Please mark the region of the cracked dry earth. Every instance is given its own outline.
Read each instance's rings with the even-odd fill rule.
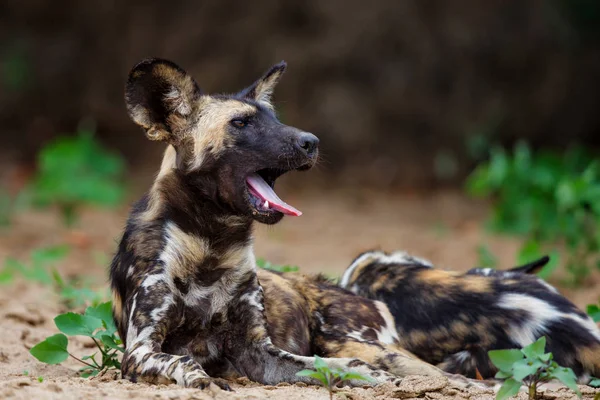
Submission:
[[[375,247],[390,250],[404,248],[445,268],[465,270],[476,265],[476,247],[486,242],[504,267],[511,265],[519,241],[489,236],[480,228],[486,205],[468,201],[456,193],[439,192],[425,196],[369,193],[328,193],[326,203],[320,193],[306,192],[302,195],[293,192],[285,198],[305,212],[301,218],[284,220],[279,226],[257,228],[256,254],[278,264],[297,264],[304,273],[322,272],[338,276],[358,252]],[[186,389],[173,385],[151,385],[121,380],[113,373],[90,379],[79,378],[77,362],[70,360],[60,365],[48,366],[36,361],[27,351],[36,343],[57,332],[53,322],[54,316],[66,311],[51,288],[17,279],[12,285],[0,286],[0,399],[184,399],[329,399],[326,389],[315,386],[281,384],[277,386],[264,386],[242,379],[232,383],[233,392],[225,392],[214,386],[204,390]],[[73,247],[67,258],[56,267],[65,276],[88,276],[101,288],[105,288],[107,281],[106,269],[128,211],[125,207],[118,211],[86,211],[82,216],[80,232],[66,231],[54,212],[30,212],[16,216],[10,229],[0,232],[0,261],[9,256],[24,260],[33,248],[68,243]],[[335,398],[352,400],[397,398],[408,399],[491,399],[495,397],[490,389],[459,389],[444,378],[406,377],[399,386],[383,385],[372,388],[337,389]],[[598,300],[597,276],[593,276],[588,286],[571,292],[560,289],[580,307]],[[81,356],[93,353],[93,344],[82,338],[70,338],[69,352]],[[576,399],[573,393],[557,385],[550,385],[543,394],[546,399]],[[580,386],[585,399],[593,399],[595,390],[586,386]],[[521,393],[518,398],[526,399],[526,393]]]

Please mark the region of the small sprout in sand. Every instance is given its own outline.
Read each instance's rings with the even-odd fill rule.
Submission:
[[[315,355],[315,359],[314,366],[316,370],[308,370],[308,369],[300,371],[295,375],[299,376],[308,377],[318,380],[329,392],[330,400],[333,399],[333,388],[340,383],[350,380],[358,380],[370,382],[373,380],[369,377],[366,377],[355,372],[349,371],[344,371],[340,369],[336,369],[332,370],[325,362],[323,359]]]
[[[44,380],[45,379],[41,376],[40,375],[37,379],[39,383],[42,383]]]

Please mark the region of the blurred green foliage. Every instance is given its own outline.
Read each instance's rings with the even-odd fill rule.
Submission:
[[[299,269],[299,267],[291,265],[277,265],[270,262],[262,258],[257,258],[256,263],[260,269],[261,268],[277,272],[285,273],[286,272],[297,272]]]
[[[83,205],[116,206],[122,201],[125,193],[125,187],[123,181],[124,163],[121,157],[106,150],[94,137],[90,131],[80,131],[78,135],[73,137],[60,137],[42,149],[38,159],[38,170],[30,189],[33,203],[39,206],[55,205],[59,207],[63,216],[65,223],[69,226],[73,225],[77,218],[77,211]]]
[[[478,262],[478,266],[484,268],[496,268],[498,264],[497,258],[492,252],[486,244],[482,244],[477,247]]]
[[[78,308],[84,306],[95,306],[106,300],[109,296],[108,290],[99,291],[92,289],[88,281],[80,279],[65,279],[55,268],[58,262],[62,261],[68,254],[70,250],[69,246],[63,245],[35,249],[31,251],[28,261],[23,262],[11,257],[6,258],[4,266],[0,271],[0,284],[11,284],[18,276],[30,282],[34,282],[53,287],[60,298],[61,303],[65,305],[68,309]]]
[[[600,245],[600,164],[585,149],[578,147],[571,148],[562,154],[549,151],[532,152],[528,145],[521,142],[516,145],[512,154],[497,146],[491,149],[489,160],[480,164],[467,180],[467,189],[470,195],[493,199],[493,212],[488,224],[493,231],[523,236],[527,239],[520,251],[518,262],[525,262],[541,256],[545,248],[562,244],[566,245],[567,253],[566,267],[571,274],[571,284],[580,285],[593,267],[600,268],[598,253]],[[545,277],[557,266],[558,253],[554,252],[551,263],[543,269]]]
[[[33,250],[30,254],[28,262],[23,262],[11,257],[6,258],[4,266],[0,273],[0,283],[10,283],[18,276],[22,276],[25,280],[46,284],[52,284],[54,280],[52,271],[57,262],[65,258],[68,254],[69,250],[69,246],[52,246]]]

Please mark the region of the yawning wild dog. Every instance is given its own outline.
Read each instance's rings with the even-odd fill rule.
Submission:
[[[600,330],[590,318],[543,280],[529,273],[542,266],[548,261],[547,256],[533,263],[506,271],[479,268],[462,273],[434,269],[430,262],[399,252],[388,254],[378,251],[368,251],[357,257],[344,273],[339,285],[359,295],[384,302],[394,316],[400,345],[420,358],[449,372],[475,377],[477,369],[483,377],[493,377],[496,371],[487,354],[489,350],[523,347],[546,335],[548,352],[552,352],[558,365],[572,368],[583,384],[591,377],[600,375]]]
[[[254,221],[273,225],[285,215],[299,216],[301,212],[282,201],[272,190],[276,179],[287,171],[310,169],[317,159],[318,139],[312,134],[284,125],[277,120],[271,102],[271,94],[285,68],[285,63],[277,64],[251,86],[234,95],[203,95],[193,79],[180,68],[169,61],[153,59],[141,62],[131,70],[126,87],[126,106],[133,121],[142,127],[149,139],[166,142],[168,146],[158,175],[151,189],[133,208],[110,271],[114,316],[126,349],[122,363],[123,375],[132,380],[171,382],[190,387],[203,387],[212,381],[227,389],[227,383],[214,377],[242,375],[266,384],[313,380],[295,375],[299,370],[313,367],[315,353],[337,358],[326,360],[334,368],[351,368],[379,382],[396,379],[393,375],[420,374],[440,375],[442,371],[390,345],[398,339],[390,316],[383,304],[359,297],[318,280],[296,281],[265,272],[260,273],[268,292],[277,291],[277,301],[265,301],[263,288],[258,280],[252,241],[252,225]],[[365,384],[354,380],[351,384]]]

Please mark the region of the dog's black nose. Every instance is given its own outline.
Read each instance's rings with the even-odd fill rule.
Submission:
[[[306,132],[302,132],[299,137],[297,142],[299,147],[303,149],[307,154],[309,156],[313,156],[315,152],[316,152],[318,148],[319,140],[316,136],[310,133]]]

